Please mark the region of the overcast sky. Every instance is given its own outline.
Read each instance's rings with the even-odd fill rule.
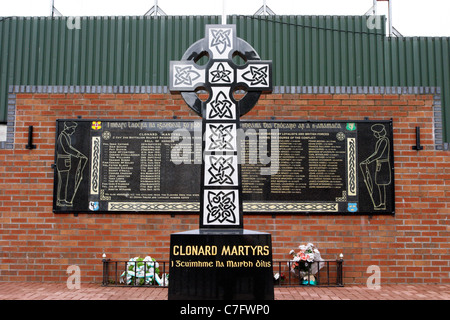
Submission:
[[[394,27],[404,36],[450,36],[450,0],[391,0],[393,10],[392,15]],[[266,0],[267,6],[278,15],[362,15],[372,7],[373,0]],[[155,0],[54,0],[55,7],[65,16],[110,16],[143,15],[155,5]],[[222,15],[223,7],[222,0],[157,0],[159,7],[168,15]],[[51,15],[52,0],[0,0],[0,16],[47,16]],[[263,4],[263,0],[226,0],[226,14],[234,14],[253,15]],[[378,13],[387,15],[387,2],[378,2]]]

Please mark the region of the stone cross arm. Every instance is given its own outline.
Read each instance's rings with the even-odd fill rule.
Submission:
[[[170,90],[181,92],[188,105],[198,114],[202,116],[201,101],[195,93],[198,89],[204,89],[210,94],[208,102],[222,101],[225,95],[229,101],[233,100],[233,92],[240,89],[246,92],[245,96],[239,101],[240,109],[240,116],[246,113],[256,104],[261,92],[270,92],[272,88],[272,61],[261,61],[254,49],[245,41],[236,37],[236,25],[206,25],[206,37],[198,41],[191,46],[180,61],[170,61]],[[238,65],[233,62],[234,55],[238,55],[246,61],[244,65]],[[210,59],[206,64],[200,65],[195,62],[205,55]]]

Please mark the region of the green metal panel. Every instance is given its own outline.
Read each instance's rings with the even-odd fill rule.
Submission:
[[[450,142],[450,66],[449,37],[418,38],[414,37],[412,38],[387,38],[384,43],[385,55],[385,71],[386,86],[425,86],[440,87],[442,96],[441,101],[442,108],[443,134],[444,141]]]
[[[0,122],[7,122],[7,94],[9,85],[111,85],[134,86],[167,86],[169,60],[178,60],[192,43],[204,37],[204,24],[220,24],[220,16],[184,16],[142,17],[81,17],[81,29],[68,29],[66,17],[22,17],[0,18]],[[384,18],[380,29],[368,29],[365,16],[228,16],[228,23],[236,24],[238,36],[249,42],[257,51],[262,59],[273,60],[274,86],[435,86],[441,88],[444,126],[444,141],[450,142],[450,46],[448,37],[392,38],[384,36]]]
[[[383,64],[384,59],[383,55],[384,49],[379,47],[385,37],[381,29],[367,29],[366,18],[357,16],[346,17],[328,16],[293,16],[253,17],[233,16],[229,18],[230,23],[236,24],[239,36],[253,45],[263,59],[271,59],[274,64],[274,84],[284,86],[313,85],[318,86],[329,85],[376,85],[384,79]],[[258,32],[258,37],[254,34]]]

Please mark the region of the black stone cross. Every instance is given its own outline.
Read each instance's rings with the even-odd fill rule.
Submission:
[[[189,47],[180,61],[170,61],[170,90],[180,92],[189,107],[202,117],[203,153],[200,199],[200,228],[232,228],[243,229],[242,192],[237,133],[240,126],[240,117],[252,109],[258,100],[262,92],[272,90],[272,61],[261,61],[255,50],[245,41],[236,37],[236,25],[206,25],[206,36]],[[209,98],[205,101],[200,100],[196,92],[201,89],[209,92]],[[232,94],[240,90],[246,92],[242,99],[236,100]],[[233,62],[234,56],[239,56],[246,62],[242,65],[238,65]],[[203,65],[196,64],[204,55],[210,59]]]

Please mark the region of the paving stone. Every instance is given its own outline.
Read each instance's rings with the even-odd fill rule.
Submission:
[[[81,284],[81,289],[68,289],[65,283],[8,282],[0,282],[0,300],[167,300],[168,296],[168,289],[155,287],[146,288],[132,287],[104,287],[99,284],[90,283],[88,284]],[[450,300],[450,285],[439,285],[423,284],[411,285],[407,284],[403,285],[397,285],[381,285],[381,289],[374,289],[361,285],[351,285],[337,288],[333,287],[290,287],[286,288],[280,287],[275,287],[275,300]]]

